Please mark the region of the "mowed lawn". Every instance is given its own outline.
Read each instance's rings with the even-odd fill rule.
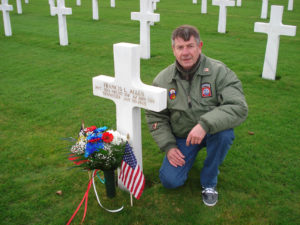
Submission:
[[[160,21],[151,27],[151,59],[140,61],[142,82],[150,85],[156,74],[174,61],[170,40],[172,30],[183,23],[197,26],[204,44],[202,52],[208,56],[222,61],[235,72],[241,81],[249,107],[249,115],[246,121],[235,130],[236,139],[221,168],[218,182],[219,202],[215,207],[207,207],[202,202],[199,176],[205,156],[205,150],[201,151],[185,185],[177,190],[167,190],[159,183],[158,172],[164,155],[153,141],[146,124],[144,110],[141,110],[142,124],[143,165],[146,184],[142,197],[131,206],[129,194],[117,188],[117,197],[111,200],[106,197],[104,185],[97,181],[97,187],[102,204],[110,210],[125,206],[120,213],[109,213],[99,206],[91,189],[84,225],[117,224],[121,225],[176,224],[269,224],[300,225],[300,118],[300,75],[300,31],[293,37],[281,36],[277,69],[277,79],[273,81],[261,78],[267,39],[267,34],[254,33],[254,22],[269,22],[270,5],[284,5],[283,24],[300,27],[300,2],[295,0],[293,12],[287,10],[288,0],[269,0],[268,19],[260,19],[262,0],[242,0],[242,7],[227,7],[227,31],[225,35],[217,32],[219,7],[214,6],[208,1],[207,14],[201,14],[201,1],[194,5],[191,0],[161,0],[157,5],[156,13],[160,13]],[[67,159],[70,143],[62,139],[68,137],[76,137],[82,121],[87,125],[105,125],[116,129],[115,104],[110,100],[93,96],[92,78],[101,74],[114,77],[113,44],[121,42],[139,43],[139,22],[130,20],[130,13],[139,11],[139,0],[116,0],[116,7],[111,9],[109,0],[99,2],[99,21],[92,20],[92,0],[81,0],[81,6],[76,6],[76,0],[66,0],[66,7],[72,7],[72,15],[67,16],[69,46],[59,46],[57,16],[51,17],[48,0],[29,0],[29,5],[22,2],[23,14],[17,14],[15,1],[9,0],[15,9],[10,14],[13,36],[5,37],[2,18],[0,22],[0,208],[0,224],[7,225],[55,225],[66,224],[84,195],[88,182],[88,172],[70,168],[74,165]],[[80,224],[84,210],[83,204],[72,224]],[[60,190],[62,195],[55,194]]]

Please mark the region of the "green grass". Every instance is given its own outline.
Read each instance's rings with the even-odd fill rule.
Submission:
[[[191,0],[163,0],[157,4],[161,21],[151,28],[151,60],[141,60],[141,80],[149,85],[158,72],[174,61],[170,43],[170,36],[173,29],[181,24],[192,24],[199,28],[204,43],[203,52],[208,56],[221,60],[237,73],[242,82],[249,107],[249,118],[239,127],[235,129],[236,139],[220,170],[218,188],[220,196],[219,202],[213,209],[202,204],[199,175],[205,156],[205,151],[201,151],[185,185],[177,190],[165,190],[159,182],[158,173],[163,157],[147,129],[143,109],[142,114],[143,161],[146,187],[140,201],[134,201],[134,207],[130,207],[129,194],[118,189],[116,199],[106,199],[103,185],[97,184],[102,203],[109,208],[126,207],[122,212],[115,214],[108,213],[98,206],[94,194],[90,192],[87,216],[84,223],[89,225],[100,224],[140,225],[157,224],[270,224],[295,225],[300,224],[300,160],[299,156],[300,144],[300,96],[299,92],[300,82],[300,36],[298,31],[296,37],[281,36],[276,81],[265,80],[261,78],[267,35],[254,32],[254,22],[269,22],[260,18],[261,1],[253,0],[242,1],[242,7],[228,7],[227,34],[217,34],[218,9],[208,1],[208,14],[201,14],[201,0],[195,6]],[[73,8],[73,15],[67,17],[69,46],[59,46],[57,17],[51,17],[48,2],[30,0],[29,4],[23,4],[23,15],[17,15],[15,1],[9,1],[14,7],[11,18],[13,36],[5,38],[2,19],[0,23],[0,175],[0,224],[10,225],[33,224],[66,224],[82,198],[88,181],[88,174],[75,169],[70,170],[71,164],[67,159],[67,144],[60,138],[76,136],[82,120],[88,125],[99,124],[115,127],[115,106],[112,101],[92,95],[92,78],[100,74],[114,76],[112,44],[120,42],[139,43],[139,22],[130,20],[130,13],[139,10],[139,0],[116,0],[116,8],[110,8],[110,1],[100,1],[99,21],[92,21],[91,0],[82,0],[82,6],[78,7],[75,0],[66,0],[66,6]],[[283,24],[300,26],[300,2],[294,1],[294,11],[287,11],[287,1],[270,0],[268,4],[284,4]],[[72,224],[80,224],[83,213],[82,207]],[[62,190],[62,196],[56,195],[56,190]],[[255,135],[249,135],[247,131],[252,131]]]

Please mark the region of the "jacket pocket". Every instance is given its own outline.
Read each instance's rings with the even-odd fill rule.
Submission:
[[[179,120],[181,116],[181,112],[177,111],[173,112],[172,111],[170,118],[171,125],[173,123],[179,122],[177,121]]]

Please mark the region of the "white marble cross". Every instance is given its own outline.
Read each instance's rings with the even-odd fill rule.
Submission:
[[[193,0],[193,4],[197,4],[197,0]]]
[[[157,9],[157,3],[161,1],[159,0],[152,0],[152,7],[153,11]]]
[[[218,31],[220,33],[225,33],[226,31],[226,25],[227,11],[227,7],[230,6],[235,6],[235,0],[212,0],[212,5],[216,5],[219,6],[219,14]]]
[[[207,0],[202,0],[201,3],[201,12],[202,14],[206,14],[207,12]]]
[[[29,0],[25,0],[25,4],[28,4],[29,2]]]
[[[140,0],[140,12],[132,12],[131,15],[131,20],[139,20],[140,22],[140,44],[141,58],[145,59],[149,59],[150,57],[150,23],[153,22],[158,22],[160,19],[160,15],[155,13],[151,12],[151,4],[152,4],[151,0]]]
[[[55,14],[53,10],[52,11],[52,7],[55,7],[55,0],[48,0],[48,1],[50,8],[50,14],[51,16],[55,16]]]
[[[268,0],[262,0],[262,4],[261,17],[262,19],[266,19],[267,18],[268,10]]]
[[[268,79],[275,80],[277,64],[279,45],[280,35],[292,36],[296,36],[296,26],[284,25],[282,24],[283,6],[272,5],[271,8],[270,22],[266,23],[256,22],[254,28],[254,32],[267,33],[268,37],[263,69],[262,78]]]
[[[140,54],[139,45],[128,43],[118,43],[113,45],[114,53],[114,64],[115,76],[114,78],[109,76],[101,75],[93,78],[93,95],[110,99],[114,101],[116,105],[116,116],[117,130],[121,133],[125,135],[129,134],[129,142],[132,147],[138,163],[142,169],[142,152],[141,129],[141,115],[140,108],[142,108],[158,112],[166,108],[167,104],[167,93],[166,89],[143,84],[140,79]],[[121,182],[119,182],[119,186],[123,186]]]
[[[93,16],[92,14],[93,20],[99,20],[99,13],[98,0],[92,0],[92,4]]]
[[[60,44],[60,45],[64,46],[68,45],[68,37],[67,28],[66,15],[71,15],[72,13],[72,9],[70,8],[66,8],[65,5],[65,0],[57,0],[57,7],[51,7],[51,14],[52,12],[55,16],[57,13],[58,17],[59,32]]]
[[[76,0],[76,4],[77,6],[81,6],[81,0]]]
[[[11,11],[13,10],[13,6],[12,5],[8,5],[8,0],[2,0],[1,3],[0,7],[0,11],[2,11],[3,17],[4,28],[5,36],[12,36],[12,32],[10,18],[9,11]]]
[[[17,12],[18,14],[22,14],[22,4],[21,0],[16,0]]]
[[[150,0],[151,4],[149,6],[149,12],[154,13],[154,12],[156,9],[156,3],[160,1],[161,0]],[[153,26],[154,24],[153,20],[152,22],[151,20],[150,25]]]
[[[288,10],[291,11],[293,10],[293,0],[289,0],[288,3]]]
[[[111,7],[114,8],[115,8],[115,0],[111,0],[110,3]]]
[[[237,0],[236,5],[240,7],[241,7],[242,3],[242,0]]]

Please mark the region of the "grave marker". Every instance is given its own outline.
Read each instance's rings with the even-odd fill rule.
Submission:
[[[197,0],[193,0],[193,4],[197,4]]]
[[[81,0],[76,0],[76,4],[77,6],[81,6]]]
[[[57,7],[51,7],[51,14],[58,15],[58,19],[59,33],[60,45],[64,46],[68,45],[68,37],[67,30],[66,15],[71,15],[72,13],[72,9],[70,8],[66,8],[65,5],[65,0],[57,0]]]
[[[262,0],[262,6],[261,17],[262,19],[266,19],[267,18],[268,8],[268,0]]]
[[[119,43],[113,45],[114,53],[114,64],[115,76],[114,78],[109,76],[101,75],[93,78],[93,95],[113,100],[116,105],[116,116],[117,130],[121,133],[125,135],[129,134],[129,142],[133,148],[137,161],[142,169],[142,152],[141,129],[141,115],[140,108],[156,111],[160,111],[166,108],[167,100],[167,94],[166,89],[143,84],[140,79],[140,52],[139,45],[127,43]],[[119,179],[119,186],[124,187]]]
[[[99,20],[99,13],[98,0],[92,0],[92,4],[93,14],[93,20]]]
[[[293,10],[293,0],[289,0],[288,3],[288,10],[291,11]]]
[[[22,14],[22,5],[21,0],[16,0],[17,12],[18,14]]]
[[[212,0],[212,5],[220,6],[219,7],[219,14],[218,31],[220,33],[225,33],[226,31],[226,25],[227,11],[227,7],[230,6],[235,6],[235,1],[233,0]]]
[[[236,5],[240,7],[241,7],[242,3],[242,0],[237,0]]]
[[[131,15],[131,20],[139,20],[140,22],[140,44],[141,58],[145,59],[149,59],[150,57],[150,23],[153,22],[158,22],[160,19],[160,15],[155,13],[150,12],[151,8],[151,4],[152,4],[151,0],[140,0],[140,12],[132,12]]]
[[[151,11],[153,14],[156,9],[156,3],[160,1],[161,0],[150,0],[151,3],[149,7],[150,7],[149,9],[150,13]],[[151,26],[154,26],[154,22],[152,20],[150,23]]]
[[[254,32],[267,33],[268,37],[263,69],[262,78],[268,79],[275,80],[277,63],[278,56],[279,46],[280,35],[292,36],[296,36],[296,26],[284,25],[282,24],[283,6],[272,5],[271,8],[270,23],[265,23],[257,22],[255,23]]]
[[[3,17],[4,28],[5,36],[12,36],[12,32],[10,18],[9,11],[11,11],[13,10],[13,6],[12,5],[8,5],[8,0],[2,0],[1,3],[0,7],[0,11],[2,11]]]
[[[152,0],[152,7],[153,11],[157,9],[157,3],[161,1],[159,0]]]
[[[25,4],[28,4],[29,2],[29,0],[25,0]]]
[[[111,3],[111,7],[114,8],[115,8],[115,0],[111,0],[110,3]]]
[[[207,0],[202,0],[201,5],[201,12],[202,14],[206,14],[207,12]]]
[[[51,16],[55,16],[55,14],[53,10],[52,12],[52,7],[55,7],[55,0],[48,0],[48,1],[50,8],[50,14]]]

